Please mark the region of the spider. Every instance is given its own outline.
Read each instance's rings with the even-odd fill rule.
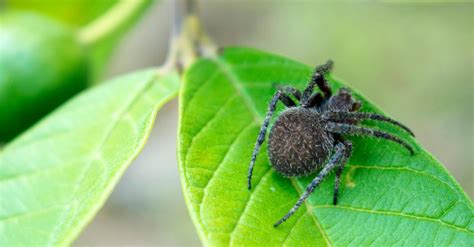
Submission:
[[[277,102],[281,101],[286,107],[278,116],[270,131],[268,147],[269,160],[274,169],[280,174],[287,178],[306,176],[321,169],[319,173],[307,187],[305,191],[290,211],[274,224],[275,228],[293,215],[314,190],[330,172],[336,169],[333,204],[337,204],[341,175],[344,167],[352,152],[352,143],[342,136],[347,135],[358,135],[379,138],[394,142],[404,147],[413,155],[415,150],[403,140],[391,134],[358,125],[363,120],[373,120],[387,122],[403,129],[413,136],[413,132],[401,123],[382,115],[366,112],[358,112],[362,103],[354,99],[348,88],[342,88],[334,96],[324,76],[333,68],[333,63],[330,59],[325,64],[316,67],[306,88],[302,93],[294,87],[279,87],[270,102],[253,151],[248,171],[248,189],[251,190],[251,183],[252,173],[259,150],[265,138],[269,123],[276,109]],[[317,85],[321,92],[313,94],[313,90]],[[291,94],[299,103],[298,105],[290,96]]]

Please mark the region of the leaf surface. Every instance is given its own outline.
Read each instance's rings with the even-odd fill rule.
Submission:
[[[0,246],[53,246],[70,244],[101,207],[127,167],[138,154],[148,138],[158,109],[178,92],[178,77],[176,73],[164,74],[159,75],[157,69],[151,69],[124,76],[91,89],[74,98],[7,146],[0,152]]]
[[[354,152],[343,173],[338,206],[332,205],[334,174],[329,176],[298,211],[294,216],[277,228],[272,227],[295,203],[315,175],[296,179],[288,179],[279,175],[272,169],[267,157],[266,145],[264,144],[257,159],[251,193],[246,188],[247,169],[259,129],[265,115],[268,103],[275,91],[272,84],[277,83],[292,85],[303,90],[313,68],[288,59],[255,50],[240,48],[227,48],[216,58],[200,60],[189,69],[185,75],[180,99],[179,156],[181,181],[187,204],[201,239],[208,246],[255,246],[259,245],[358,246],[370,245],[379,246],[403,245],[474,246],[474,224],[472,203],[457,183],[441,164],[417,144],[416,140],[397,128],[381,123],[366,122],[368,126],[388,131],[408,141],[416,149],[416,155],[412,156],[404,149],[390,142],[368,138],[353,138]],[[364,102],[361,111],[380,112],[378,108],[355,91],[353,95]],[[330,75],[329,82],[334,91],[344,85]]]

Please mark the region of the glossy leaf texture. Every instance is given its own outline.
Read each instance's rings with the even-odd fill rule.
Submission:
[[[156,69],[150,69],[124,76],[88,90],[71,100],[3,149],[0,155],[0,246],[61,246],[70,244],[101,207],[123,173],[142,148],[152,128],[156,113],[161,106],[176,95],[179,87],[177,73],[159,74]]]
[[[312,68],[289,59],[255,50],[240,48],[227,48],[215,58],[202,59],[189,69],[185,75],[180,99],[179,156],[181,181],[188,207],[200,237],[205,245],[216,246],[271,246],[275,245],[296,246],[390,246],[394,245],[415,246],[474,246],[474,224],[472,203],[457,183],[441,164],[421,147],[415,140],[401,130],[386,124],[367,122],[368,126],[388,131],[406,140],[415,147],[416,155],[410,156],[407,150],[387,141],[364,138],[353,138],[354,152],[343,174],[338,206],[332,205],[334,174],[329,176],[291,219],[276,228],[272,225],[292,207],[315,175],[296,179],[287,179],[277,174],[271,167],[267,158],[266,143],[262,148],[257,160],[251,192],[247,191],[246,182],[248,165],[258,132],[266,112],[268,103],[275,91],[273,83],[292,85],[303,90],[312,72]],[[364,103],[361,111],[380,112],[378,108],[353,90],[355,96]],[[333,91],[344,85],[330,74],[328,79]]]

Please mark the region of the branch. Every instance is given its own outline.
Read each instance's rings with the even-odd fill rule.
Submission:
[[[203,30],[199,17],[196,0],[173,0],[173,6],[172,6],[174,15],[173,22],[173,26],[171,31],[170,50],[165,67],[172,66],[181,70],[188,67],[199,57],[213,56],[217,49],[213,42],[209,39]]]

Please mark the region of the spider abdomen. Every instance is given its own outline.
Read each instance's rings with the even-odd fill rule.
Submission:
[[[334,145],[334,139],[332,134],[324,131],[321,127],[322,122],[319,115],[316,111],[305,108],[290,108],[282,112],[275,122],[270,131],[268,147],[268,152],[270,161],[275,170],[281,174],[288,177],[307,175],[321,167],[328,158]]]

